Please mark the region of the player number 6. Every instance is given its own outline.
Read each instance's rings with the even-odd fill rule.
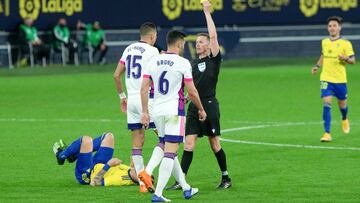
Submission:
[[[165,77],[165,76],[167,72],[168,71],[164,71],[164,73],[163,71],[159,79],[159,92],[164,95],[168,93],[169,89],[169,82]]]

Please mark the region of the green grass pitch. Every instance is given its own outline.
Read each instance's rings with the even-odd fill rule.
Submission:
[[[277,60],[234,62],[225,63],[221,71],[217,94],[221,107],[222,138],[232,142],[222,142],[228,161],[228,169],[234,185],[230,190],[219,191],[214,189],[221,179],[217,163],[206,138],[198,140],[194,157],[187,179],[191,185],[200,189],[200,194],[189,202],[359,202],[360,180],[360,80],[360,65],[348,66],[349,90],[349,115],[352,129],[350,134],[345,136],[341,131],[339,110],[334,100],[332,111],[332,129],[333,143],[319,143],[322,132],[322,103],[319,96],[319,76],[312,76],[309,71],[315,60]],[[96,136],[105,131],[112,131],[116,137],[116,156],[128,163],[130,158],[131,141],[129,133],[126,129],[126,116],[120,112],[119,102],[112,76],[114,65],[103,67],[88,66],[62,68],[58,67],[6,70],[0,69],[0,202],[150,202],[151,194],[140,194],[137,187],[123,187],[95,188],[79,185],[74,178],[74,164],[57,165],[51,147],[60,137],[68,143],[82,135]],[[153,132],[149,131],[146,136],[144,155],[145,161],[149,159],[151,151],[157,140]],[[184,201],[180,191],[165,192],[164,195],[176,202]]]

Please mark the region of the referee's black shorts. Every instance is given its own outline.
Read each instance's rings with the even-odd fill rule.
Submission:
[[[216,98],[213,97],[209,98],[201,99],[202,104],[207,114],[207,119],[203,122],[199,121],[198,109],[197,109],[193,103],[190,103],[189,107],[188,108],[186,119],[186,135],[190,135],[195,134],[199,136],[197,137],[202,137],[203,135],[210,136],[220,136],[220,115],[219,104]]]

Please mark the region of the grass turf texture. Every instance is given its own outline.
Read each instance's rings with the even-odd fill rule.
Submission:
[[[30,69],[0,70],[0,127],[1,131],[0,154],[0,202],[80,202],[150,202],[151,194],[139,194],[137,186],[124,187],[94,188],[79,185],[74,178],[74,164],[57,165],[51,147],[60,137],[68,143],[82,135],[99,135],[105,131],[113,131],[116,137],[116,146],[115,155],[129,164],[131,144],[130,134],[126,129],[126,116],[119,111],[119,102],[112,77],[114,65],[103,67],[55,67]],[[221,106],[221,119],[222,129],[264,125],[276,123],[272,126],[224,133],[222,137],[235,140],[286,144],[297,144],[333,147],[360,147],[360,98],[359,65],[348,66],[349,86],[349,116],[352,123],[351,135],[344,136],[341,130],[339,109],[334,101],[332,111],[333,119],[332,132],[334,143],[319,143],[322,132],[321,116],[322,112],[322,104],[319,95],[319,76],[310,76],[310,69],[313,64],[303,60],[276,60],[228,62],[221,71],[217,96]],[[359,202],[360,178],[359,151],[297,148],[222,142],[228,161],[228,169],[233,182],[233,187],[225,191],[214,190],[220,180],[218,165],[206,139],[199,139],[187,180],[192,186],[200,188],[200,194],[190,201],[203,202]],[[143,154],[146,163],[157,140],[154,134],[148,130]],[[184,201],[180,191],[164,192],[164,195],[176,202]],[[311,122],[303,125],[275,126],[289,122]]]

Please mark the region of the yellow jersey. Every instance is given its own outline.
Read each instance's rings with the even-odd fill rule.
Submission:
[[[136,183],[130,178],[129,173],[130,167],[126,165],[122,164],[120,164],[120,165],[109,168],[109,170],[105,173],[103,182],[104,186],[122,186],[135,185]],[[96,164],[91,172],[91,174],[90,178],[93,179],[98,172],[103,169],[104,164]]]
[[[336,40],[331,40],[330,38],[322,39],[322,53],[323,59],[322,70],[320,80],[333,83],[347,83],[346,69],[345,66],[347,64],[339,59],[339,55],[343,55],[349,57],[354,55],[353,47],[350,41],[340,38]]]

